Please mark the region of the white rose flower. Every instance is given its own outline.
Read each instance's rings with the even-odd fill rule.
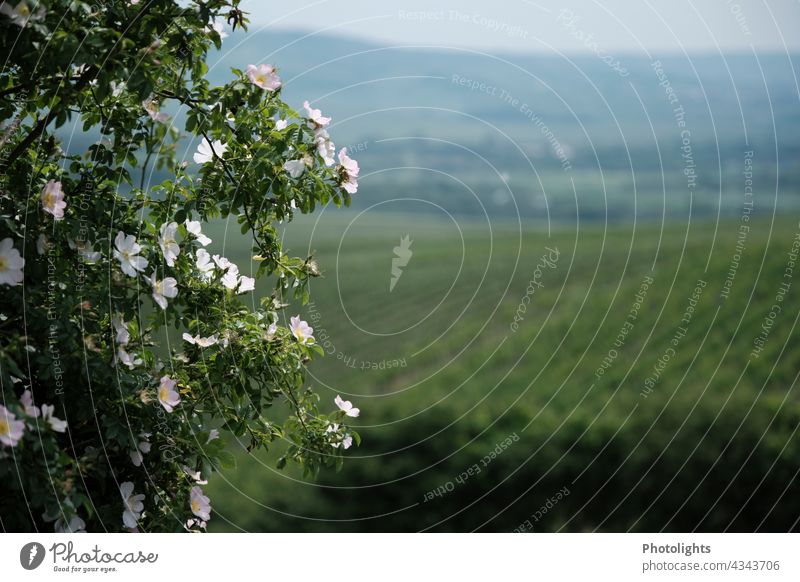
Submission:
[[[185,224],[186,228],[189,233],[194,236],[197,240],[202,246],[206,246],[212,242],[212,239],[203,234],[201,230],[201,225],[200,221],[193,221],[186,219]]]
[[[219,339],[217,333],[209,337],[193,336],[187,333],[182,333],[182,339],[193,345],[197,345],[203,348],[212,346],[218,343]]]
[[[314,344],[313,329],[307,323],[306,321],[301,320],[299,316],[293,316],[290,320],[290,328],[292,333],[299,343],[304,344]]]
[[[92,264],[96,263],[101,257],[101,253],[93,250],[93,246],[86,241],[74,241],[69,238],[67,240],[69,248],[78,252],[78,253],[87,263]]]
[[[130,334],[126,324],[121,314],[117,313],[111,318],[112,325],[117,333],[116,338],[116,343],[121,346],[127,344],[130,338]]]
[[[11,4],[5,1],[0,4],[0,14],[4,15],[10,19],[12,23],[22,28],[30,21],[37,21],[43,19],[46,13],[44,7],[40,7],[35,13],[32,13],[26,1],[22,0],[12,8]]]
[[[117,353],[117,360],[130,369],[143,364],[143,360],[135,354],[131,355],[125,350],[123,346],[119,346]]]
[[[178,225],[176,222],[162,224],[159,231],[159,237],[158,241],[166,262],[168,266],[173,267],[175,260],[180,253],[180,247],[176,240]]]
[[[210,143],[204,138],[199,145],[196,152],[193,156],[195,163],[204,164],[213,161],[215,155],[220,158],[227,152],[227,145],[222,143],[220,140],[216,140]]]
[[[46,235],[42,233],[38,236],[36,244],[37,253],[41,256],[44,255],[49,245],[48,239],[47,239]]]
[[[0,404],[0,442],[4,445],[14,447],[22,437],[25,427],[24,421],[16,420],[15,415]]]
[[[229,36],[228,32],[225,31],[224,27],[224,23],[218,22],[214,19],[211,23],[209,27],[206,27],[205,31],[206,33],[215,32],[220,36],[220,40],[223,40]]]
[[[146,100],[142,102],[142,106],[148,114],[152,120],[161,123],[165,123],[169,119],[169,115],[165,113],[159,111],[159,106],[157,101],[155,101],[152,94]]]
[[[0,243],[0,284],[3,284],[12,286],[17,285],[22,282],[24,277],[23,272],[25,261],[21,256],[18,250],[13,247],[13,240],[10,238],[5,238]]]
[[[306,166],[305,161],[301,159],[299,160],[293,160],[287,161],[283,164],[283,168],[290,176],[290,177],[295,179],[299,177],[305,172]]]
[[[54,525],[54,531],[57,533],[86,533],[85,529],[86,525],[83,519],[76,515],[73,515],[68,523],[61,516],[57,519]]]
[[[64,194],[62,190],[62,185],[60,181],[50,180],[45,186],[42,192],[41,199],[43,210],[51,214],[57,220],[63,219],[64,215],[64,211],[67,205],[64,199]]]
[[[226,258],[219,255],[213,255],[213,260],[221,270],[226,270],[230,267],[235,265],[230,261]],[[238,271],[238,266],[237,269]]]
[[[149,433],[140,433],[140,438],[144,439],[137,444],[137,448],[130,452],[130,457],[133,464],[138,467],[143,463],[143,455],[149,453],[151,449],[151,443],[146,440],[150,435]]]
[[[334,164],[335,146],[334,142],[331,140],[327,131],[323,129],[318,129],[315,134],[315,139],[318,154],[322,157],[326,166],[330,166]]]
[[[247,66],[247,76],[252,83],[262,89],[269,91],[274,91],[281,86],[281,81],[272,65],[262,64],[257,66],[251,64]]]
[[[160,384],[158,390],[158,400],[167,412],[172,412],[175,406],[177,406],[180,402],[180,395],[175,389],[177,382],[167,376],[163,376],[160,381]]]
[[[340,164],[339,172],[342,180],[341,185],[350,194],[356,193],[358,186],[357,180],[358,178],[360,169],[358,163],[347,155],[347,148],[344,148],[339,152],[338,157]]]
[[[41,408],[42,416],[43,420],[45,420],[55,432],[64,433],[67,427],[67,421],[59,419],[53,415],[55,406],[51,405],[43,404]]]
[[[255,290],[255,278],[245,276],[241,276],[239,280],[239,285],[237,293],[241,294],[247,292]]]
[[[143,502],[145,494],[134,494],[134,488],[133,483],[125,481],[120,486],[120,493],[122,497],[124,509],[123,514],[123,524],[129,528],[135,528],[137,525],[144,507]]]
[[[211,510],[210,499],[204,495],[202,489],[198,486],[194,486],[190,492],[190,509],[194,515],[205,521],[209,521]]]
[[[25,390],[20,398],[20,402],[23,406],[26,415],[31,417],[36,418],[40,416],[40,409],[33,404],[32,394],[30,390]]]
[[[200,485],[204,485],[208,483],[208,481],[202,479],[201,475],[201,471],[194,471],[186,465],[182,465],[182,469],[187,476],[191,478],[194,482]]]
[[[239,284],[239,271],[238,267],[234,264],[230,264],[226,270],[222,278],[223,287],[224,286],[228,289],[232,290],[236,289]]]
[[[162,280],[158,280],[154,271],[151,277],[145,277],[152,288],[152,296],[154,300],[162,309],[166,309],[168,305],[167,298],[173,298],[178,295],[177,280],[172,277],[167,277]]]
[[[336,405],[341,411],[345,412],[346,416],[351,417],[358,417],[360,413],[360,408],[354,408],[352,402],[348,401],[344,401],[338,394],[334,400]]]
[[[210,279],[214,270],[214,263],[212,263],[209,253],[204,249],[198,249],[196,256],[196,267],[200,272],[202,279]]]
[[[148,260],[138,255],[143,248],[137,243],[134,235],[126,235],[120,230],[115,239],[115,244],[114,257],[120,262],[120,266],[123,272],[130,277],[136,277],[138,272],[142,272],[148,266]]]
[[[309,101],[306,100],[303,104],[303,106],[307,114],[309,121],[309,125],[313,128],[319,128],[327,126],[330,122],[331,118],[322,116],[320,109],[315,109],[311,107]]]

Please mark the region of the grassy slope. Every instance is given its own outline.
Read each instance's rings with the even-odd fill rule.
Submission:
[[[544,224],[493,223],[491,237],[486,222],[461,223],[376,215],[323,215],[312,239],[309,225],[293,225],[288,243],[299,254],[315,248],[327,276],[313,285],[317,333],[331,336],[330,355],[313,364],[311,382],[329,404],[337,392],[355,401],[364,412],[357,422],[365,445],[351,451],[343,472],[307,484],[296,471],[275,472],[274,454],[240,459],[239,467],[211,483],[216,529],[282,530],[513,529],[566,485],[572,493],[546,513],[534,529],[724,529],[754,529],[764,517],[766,528],[788,529],[800,513],[797,502],[784,500],[780,513],[771,507],[793,480],[800,448],[793,436],[798,422],[797,391],[792,388],[800,355],[796,327],[800,282],[791,287],[759,359],[749,354],[781,281],[797,220],[754,223],[728,300],[719,298],[735,249],[738,223],[650,224],[553,229],[549,238]],[[698,278],[707,282],[694,314],[651,395],[642,397],[643,384],[674,338]],[[425,492],[452,481],[514,431],[521,439],[446,496],[423,504]],[[595,374],[627,317],[645,275],[654,277],[633,327],[609,369],[598,378]],[[560,250],[556,269],[545,269],[517,333],[509,326],[546,246]],[[393,292],[388,289],[393,247],[406,232],[412,237],[414,255]],[[362,371],[361,361],[406,360],[405,368]]]

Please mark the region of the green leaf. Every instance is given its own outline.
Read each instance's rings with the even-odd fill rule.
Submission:
[[[217,456],[223,468],[230,469],[235,468],[236,464],[236,459],[232,453],[223,450],[218,452]]]

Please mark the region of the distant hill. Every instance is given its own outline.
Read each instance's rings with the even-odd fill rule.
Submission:
[[[380,203],[380,210],[478,215],[486,213],[567,220],[685,217],[691,208],[693,214],[738,214],[743,199],[745,152],[753,150],[752,167],[757,212],[771,214],[777,200],[782,210],[795,210],[800,202],[800,94],[796,71],[797,55],[775,54],[617,56],[625,76],[593,55],[494,55],[465,50],[418,47],[386,47],[334,36],[264,30],[232,34],[210,61],[209,77],[218,84],[230,79],[230,67],[263,62],[276,64],[284,81],[284,98],[298,108],[306,98],[334,118],[332,133],[340,147],[348,145],[362,167],[361,188],[353,201],[357,209]],[[424,199],[428,205],[401,201],[407,198]]]

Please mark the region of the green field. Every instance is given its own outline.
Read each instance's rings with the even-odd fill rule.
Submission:
[[[342,471],[323,473],[316,482],[305,481],[295,468],[274,469],[284,443],[265,455],[239,454],[237,467],[215,477],[207,488],[215,509],[214,531],[472,531],[693,530],[795,529],[800,512],[796,477],[800,468],[798,370],[800,355],[797,327],[800,285],[790,270],[798,217],[762,218],[744,224],[738,220],[602,225],[547,226],[544,222],[482,221],[328,210],[290,225],[286,246],[298,256],[314,250],[325,276],[313,282],[312,303],[301,309],[329,354],[313,362],[309,379],[328,408],[339,393],[363,409],[355,421],[364,443],[350,450]],[[413,254],[392,292],[389,288],[393,250],[408,233]],[[226,253],[244,265],[247,257],[242,240],[229,238]]]

